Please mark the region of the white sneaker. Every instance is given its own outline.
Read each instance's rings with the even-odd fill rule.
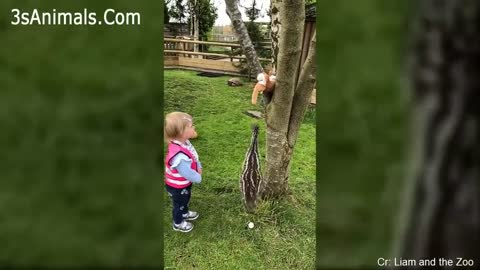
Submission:
[[[200,215],[196,212],[192,211],[188,211],[188,213],[184,214],[183,217],[185,220],[196,220],[199,216]]]
[[[184,220],[182,223],[178,224],[173,223],[173,228],[175,231],[186,232],[190,232],[193,228],[193,224]]]

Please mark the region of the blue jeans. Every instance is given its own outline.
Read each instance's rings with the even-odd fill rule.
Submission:
[[[173,220],[175,224],[180,224],[183,220],[183,216],[181,215],[188,213],[188,205],[190,200],[191,194],[191,189],[192,185],[188,186],[189,187],[179,189],[166,185],[166,189],[168,193],[172,200],[173,206],[172,212]]]

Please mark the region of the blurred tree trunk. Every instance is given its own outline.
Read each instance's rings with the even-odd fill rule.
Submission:
[[[315,84],[316,64],[316,34],[314,34],[311,42],[308,56],[300,71],[300,76],[297,83],[295,77],[300,59],[302,47],[302,42],[305,20],[305,1],[289,0],[277,1],[273,0],[271,5],[275,20],[272,23],[272,37],[275,37],[273,55],[276,60],[276,84],[271,101],[266,106],[265,120],[267,128],[266,133],[266,163],[263,180],[260,184],[260,196],[266,199],[274,199],[282,197],[288,194],[288,182],[290,170],[290,164],[299,129],[304,117]],[[237,0],[226,0],[229,15],[236,32],[242,42],[242,49],[255,51],[251,43],[239,12]],[[263,70],[258,59],[251,57],[250,61],[256,63],[258,74]],[[246,54],[247,58],[255,54]]]
[[[453,259],[455,265],[457,257],[476,260],[474,268],[479,268],[480,218],[480,24],[480,1],[460,0],[422,0],[413,41],[413,61],[411,76],[413,81],[416,129],[416,169],[407,193],[405,218],[396,255],[406,259],[435,258],[446,258]]]

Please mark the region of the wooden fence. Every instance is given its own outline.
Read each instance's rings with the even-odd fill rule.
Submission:
[[[237,75],[241,75],[246,65],[246,57],[237,53],[241,51],[241,45],[237,43],[197,41],[190,40],[183,37],[181,38],[164,38],[164,66],[166,69],[177,68],[181,68],[209,72]],[[225,53],[195,52],[194,47],[195,44],[213,46],[223,48]],[[260,61],[264,63],[268,63],[272,61],[267,58],[259,58]]]
[[[164,40],[164,69],[173,69],[177,68],[205,72],[211,72],[239,76],[257,76],[249,71],[245,72],[246,62],[246,57],[243,55],[237,55],[234,53],[236,50],[241,51],[241,46],[237,43],[218,42],[196,41],[183,38],[174,38],[166,37]],[[304,62],[308,53],[309,45],[314,30],[313,26],[307,26],[304,33],[300,65],[299,69]],[[221,47],[225,48],[226,53],[194,52],[194,44]],[[268,68],[272,59],[265,58],[258,58]],[[315,95],[316,91],[314,91],[311,98],[311,103],[316,104]],[[299,74],[297,70],[297,79]]]

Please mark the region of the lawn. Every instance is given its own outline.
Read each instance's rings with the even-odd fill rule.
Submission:
[[[198,152],[204,169],[202,183],[193,187],[190,208],[200,213],[200,218],[193,222],[195,226],[192,232],[186,234],[171,230],[171,201],[164,193],[164,222],[165,266],[174,269],[308,269],[314,268],[315,252],[315,148],[315,108],[310,108],[301,129],[295,151],[290,179],[290,187],[293,193],[291,197],[279,202],[262,204],[256,214],[246,214],[242,207],[239,190],[239,178],[245,153],[249,145],[251,136],[251,123],[260,124],[259,144],[262,161],[265,154],[265,121],[249,117],[244,112],[248,110],[262,111],[260,105],[250,105],[252,84],[247,82],[243,87],[229,87],[226,83],[229,77],[218,77],[212,78],[197,76],[195,72],[174,70],[169,70],[164,72],[165,82],[165,113],[173,111],[185,111],[193,116],[199,138],[192,140]],[[255,222],[255,228],[250,230],[245,227],[249,221]]]
[[[317,264],[326,267],[375,267],[377,258],[391,256],[391,249],[398,210],[400,205],[399,199],[405,176],[409,134],[409,100],[408,89],[402,79],[404,72],[408,12],[407,1],[400,0],[388,1],[378,0],[352,1],[343,0],[339,1],[320,1],[317,18],[319,62],[317,98],[318,129],[317,142],[318,176],[317,205]]]

